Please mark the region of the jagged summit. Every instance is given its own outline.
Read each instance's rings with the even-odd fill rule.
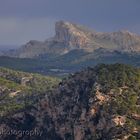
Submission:
[[[90,41],[92,33],[89,33],[91,32],[85,30],[84,28],[72,23],[61,21],[59,22],[57,22],[55,26],[56,36],[55,34],[54,40],[55,40],[59,42],[64,42],[65,45],[75,48],[83,48],[87,46]]]
[[[135,52],[139,53],[140,51],[140,36],[138,35],[125,30],[123,30],[115,32],[107,33],[101,32],[97,32],[80,25],[74,23],[62,21],[58,21],[55,25],[55,36],[42,42],[33,40],[24,45],[19,49],[14,52],[14,54],[12,51],[13,56],[19,57],[22,58],[30,58],[37,57],[44,54],[53,54],[62,55],[69,52],[70,51],[76,49],[81,49],[85,51],[86,52],[93,52],[97,49],[102,48],[106,49],[111,50],[130,53]],[[12,56],[10,53],[7,55]]]

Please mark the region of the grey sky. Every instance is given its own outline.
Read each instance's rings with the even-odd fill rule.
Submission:
[[[53,36],[54,32],[54,23],[58,20],[64,20],[76,23],[85,25],[94,29],[98,31],[114,31],[122,29],[130,30],[131,31],[140,34],[140,0],[0,0],[0,44],[6,44],[11,45],[15,44],[18,45],[23,44],[32,39],[43,40],[47,39],[49,37]]]

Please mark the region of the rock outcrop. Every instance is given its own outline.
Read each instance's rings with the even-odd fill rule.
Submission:
[[[79,27],[78,26],[78,25],[67,22],[59,21],[61,22],[57,22],[56,25],[55,29],[56,33],[54,40],[58,42],[64,43],[67,46],[71,47],[71,49],[86,49],[91,41],[92,34],[90,32],[88,33],[83,30]]]

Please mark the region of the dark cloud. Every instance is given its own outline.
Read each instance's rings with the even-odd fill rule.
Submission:
[[[52,30],[52,25],[46,24],[46,27],[45,23],[48,19],[48,23],[52,24],[57,20],[61,20],[61,19],[85,25],[93,28],[98,31],[110,31],[123,29],[127,29],[135,32],[140,33],[140,20],[139,16],[140,10],[140,1],[138,0],[0,0],[0,21],[1,22],[5,22],[12,18],[12,20],[14,19],[17,25],[17,26],[21,26],[21,25],[18,24],[23,24],[25,23],[26,25],[22,25],[22,28],[23,31],[25,27],[26,26],[27,26],[26,20],[30,20],[30,22],[34,21],[36,25],[36,27],[32,28],[28,26],[28,28],[31,28],[30,32],[34,30],[32,35],[32,33],[29,34],[31,35],[26,37],[32,37],[39,38],[39,39],[43,36],[44,38],[50,35],[52,31],[49,29],[46,30],[48,31],[44,36],[44,32],[43,35],[39,31],[38,35],[34,36],[34,33],[36,30],[37,26],[40,28],[40,31],[43,31],[43,28],[51,28]],[[10,40],[9,43],[13,40],[12,43],[14,42],[18,42],[18,44],[23,42],[26,40],[24,36],[20,35],[20,31],[15,32],[15,38],[20,36],[20,39],[18,41],[10,38],[10,37],[6,31],[2,33],[5,33],[5,38],[7,33],[7,38],[11,39]],[[37,21],[41,19],[45,19],[43,24],[44,26],[39,26],[37,22]],[[9,26],[10,22],[5,24],[5,31],[6,29],[6,25]],[[25,22],[17,22],[19,19],[24,21]],[[2,27],[1,23],[0,24],[0,30]],[[0,31],[0,36],[1,38],[2,34]],[[0,41],[4,43],[5,41],[0,40]],[[21,29],[18,28],[17,30],[21,30]],[[11,33],[14,34],[14,31]],[[17,32],[18,32],[18,36],[17,37]],[[38,28],[37,31],[39,30]]]

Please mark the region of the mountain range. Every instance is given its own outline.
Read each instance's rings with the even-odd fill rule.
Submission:
[[[83,26],[71,23],[70,22],[58,21],[55,25],[55,36],[51,38],[44,41],[44,42],[33,40],[29,41],[28,43],[24,45],[20,48],[8,53],[7,55],[12,56],[12,55],[16,57],[23,58],[32,58],[37,57],[41,55],[48,54],[62,55],[68,53],[73,50],[83,50],[86,52],[93,52],[98,49],[105,49],[109,51],[115,51],[131,53],[140,53],[140,36],[136,34],[132,33],[128,31],[121,31],[108,33],[98,32],[94,31]]]
[[[129,64],[137,66],[140,66],[140,36],[134,33],[129,32],[124,30],[120,31],[107,33],[101,32],[97,32],[84,26],[68,22],[62,21],[58,21],[55,25],[55,36],[51,38],[47,39],[43,42],[35,40],[31,40],[26,44],[17,49],[9,50],[10,51],[1,52],[0,61],[0,66],[2,66],[14,69],[27,71],[28,72],[34,72],[55,75],[53,74],[61,75],[73,72],[87,67],[88,66],[94,66],[99,63],[122,63]]]

